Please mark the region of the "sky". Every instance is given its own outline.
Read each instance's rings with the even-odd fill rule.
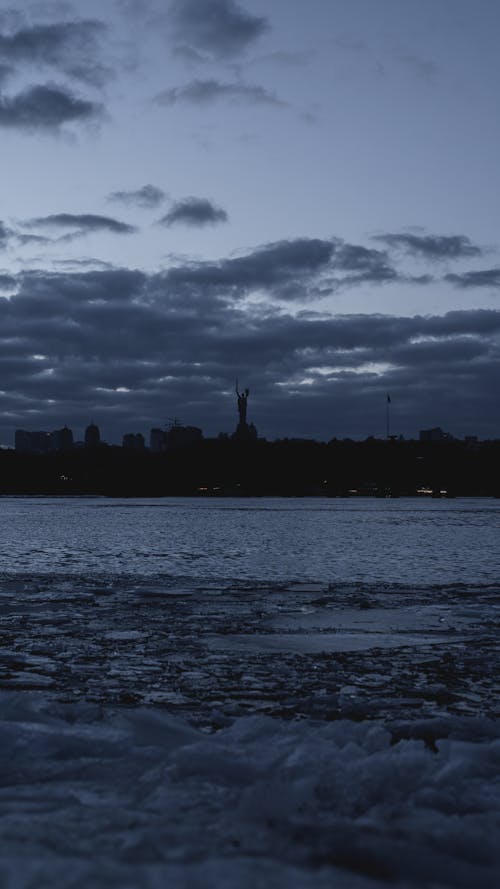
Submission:
[[[419,430],[439,426],[457,437],[500,438],[500,118],[498,111],[500,4],[495,0],[224,0],[87,0],[83,2],[16,2],[0,8],[0,132],[2,159],[0,227],[0,444],[12,447],[16,428],[50,431],[69,424],[78,440],[92,419],[108,442],[121,443],[122,435],[178,422],[201,427],[207,437],[234,430],[238,421],[234,382],[249,388],[248,417],[264,437],[357,438],[386,435],[386,394],[390,393],[391,432],[417,438]]]

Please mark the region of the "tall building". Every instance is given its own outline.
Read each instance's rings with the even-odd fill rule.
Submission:
[[[150,430],[150,451],[153,453],[160,453],[165,451],[167,447],[167,433],[163,430],[159,428],[154,428]]]
[[[51,433],[52,441],[52,450],[65,451],[73,449],[74,443],[72,430],[65,425],[64,427]]]
[[[123,435],[122,446],[124,449],[143,450],[145,449],[145,441],[144,436],[140,433],[129,433]]]
[[[84,439],[86,449],[87,448],[94,448],[99,446],[101,442],[99,429],[97,425],[92,422],[86,427]]]

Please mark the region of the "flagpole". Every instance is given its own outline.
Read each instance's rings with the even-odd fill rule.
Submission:
[[[390,407],[391,401],[390,396],[391,395],[387,394],[386,407],[386,436],[388,440],[390,437]]]

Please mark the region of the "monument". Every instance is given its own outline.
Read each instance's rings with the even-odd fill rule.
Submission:
[[[238,386],[238,380],[236,380],[235,390],[237,398],[237,405],[239,420],[237,427],[233,435],[233,439],[249,441],[257,439],[257,430],[253,423],[248,425],[247,418],[247,404],[250,390],[247,388],[240,392]]]

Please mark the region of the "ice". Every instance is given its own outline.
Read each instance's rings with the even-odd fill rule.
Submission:
[[[499,783],[500,735],[492,720],[448,719],[420,725],[421,738],[404,736],[404,723],[393,729],[381,723],[286,721],[260,716],[240,717],[218,731],[209,733],[170,713],[148,709],[116,710],[48,702],[42,695],[6,693],[0,695],[0,859],[0,878],[3,889],[31,887],[144,886],[219,887],[224,885],[293,887],[334,886],[373,889],[386,882],[395,887],[494,887],[499,876],[496,837],[500,823]],[[413,735],[419,734],[418,722],[412,724]]]
[[[291,583],[160,575],[146,577],[103,575],[19,575],[0,578],[3,617],[0,639],[0,845],[0,885],[6,889],[141,887],[321,889],[378,889],[386,884],[400,889],[495,889],[500,877],[495,839],[500,826],[498,701],[497,586],[408,587],[394,584]]]

